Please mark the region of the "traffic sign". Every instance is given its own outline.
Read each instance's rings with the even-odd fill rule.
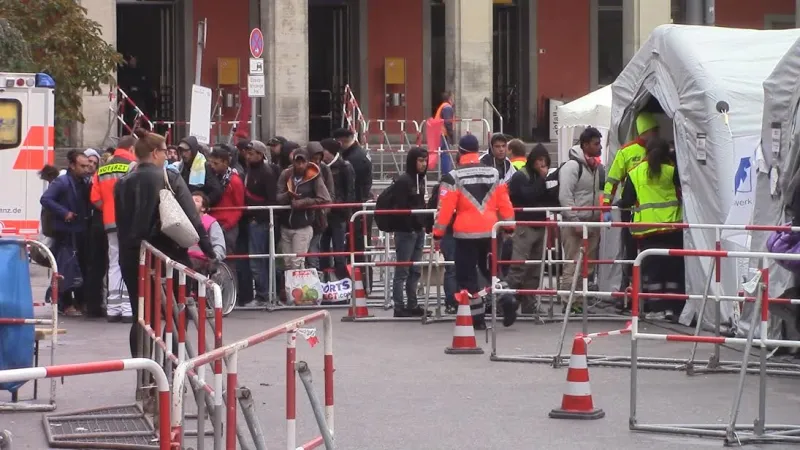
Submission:
[[[250,58],[249,63],[249,75],[264,75],[264,60],[260,58]]]
[[[253,98],[265,97],[265,75],[248,75],[248,97]]]
[[[262,56],[264,49],[264,37],[262,32],[259,28],[255,28],[250,32],[249,42],[249,46],[251,54],[253,58],[259,58]]]

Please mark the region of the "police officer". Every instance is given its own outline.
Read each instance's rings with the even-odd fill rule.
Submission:
[[[603,197],[603,206],[610,206],[620,184],[624,187],[628,173],[636,167],[644,158],[646,153],[645,144],[652,137],[658,136],[659,130],[658,122],[650,112],[640,112],[636,119],[638,138],[623,146],[616,154],[607,174]],[[624,251],[624,259],[634,259],[636,255],[636,246],[629,229],[622,228],[622,243]],[[623,268],[623,278],[619,291],[623,291],[630,285],[630,273],[631,267],[626,264]],[[621,215],[621,222],[631,222],[631,212],[622,210]],[[604,221],[611,222],[611,211],[604,213]]]
[[[677,167],[672,164],[669,142],[660,138],[651,138],[646,145],[646,158],[628,174],[619,206],[623,208],[633,208],[633,223],[668,224],[682,222],[681,191]],[[658,293],[683,294],[685,289],[684,262],[682,257],[673,257],[651,256],[643,260],[641,268],[642,274],[641,286],[643,292]],[[638,245],[640,251],[653,248],[683,249],[683,230],[664,226],[645,227],[631,227],[631,232]],[[647,300],[645,310],[654,313],[664,313],[664,319],[675,321],[679,318],[684,302],[672,300]]]

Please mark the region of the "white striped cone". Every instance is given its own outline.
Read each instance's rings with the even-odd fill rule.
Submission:
[[[459,305],[455,322],[452,346],[445,348],[445,354],[484,354],[483,348],[478,347],[474,331],[471,312],[469,302],[469,294],[465,289],[455,295],[455,298]]]
[[[559,419],[583,419],[587,420],[604,418],[605,414],[603,410],[594,407],[592,398],[587,360],[587,345],[590,339],[578,333],[574,339],[572,353],[570,357],[569,367],[567,375],[567,387],[562,399],[562,407],[551,410],[548,417]]]
[[[353,300],[350,307],[348,310],[348,315],[342,318],[343,321],[352,321],[359,318],[363,318],[372,317],[369,313],[367,302],[367,298],[363,283],[361,269],[357,267],[353,271],[354,275],[353,280],[354,278]]]

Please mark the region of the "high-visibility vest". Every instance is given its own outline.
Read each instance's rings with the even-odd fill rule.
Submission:
[[[631,171],[628,176],[636,191],[637,201],[633,211],[633,223],[682,223],[682,210],[678,191],[674,183],[675,167],[667,164],[662,164],[660,175],[656,178],[649,178],[649,163],[644,161]],[[666,227],[638,228],[633,226],[631,233],[636,237],[644,237],[655,233],[673,230],[672,228]]]
[[[607,206],[614,200],[618,188],[621,194],[627,174],[644,160],[646,152],[643,142],[637,140],[629,143],[622,147],[616,154],[611,166],[608,171],[604,188],[604,205]]]
[[[443,102],[437,109],[437,110],[434,116],[434,119],[442,119],[441,115],[444,108],[448,106],[453,106],[448,102]],[[447,131],[446,127],[443,126],[441,132],[442,136],[447,136]],[[451,126],[453,121],[451,119]]]
[[[527,161],[527,157],[514,157],[512,158],[511,159],[511,163],[513,167],[517,170],[521,170],[525,165]]]

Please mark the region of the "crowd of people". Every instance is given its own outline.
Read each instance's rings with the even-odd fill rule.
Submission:
[[[66,172],[45,167],[40,176],[51,183],[42,197],[42,229],[64,277],[59,286],[59,308],[64,315],[106,316],[109,321],[131,323],[137,312],[138,249],[144,239],[175,261],[212,268],[231,254],[251,256],[227,262],[237,277],[240,306],[264,306],[270,298],[270,279],[273,271],[279,286],[285,269],[314,268],[326,277],[350,278],[346,256],[324,257],[323,252],[348,252],[348,239],[353,239],[357,251],[362,252],[373,223],[357,223],[355,237],[347,233],[353,205],[372,201],[372,163],[351,129],[338,129],[329,138],[303,146],[279,136],[264,141],[239,139],[234,146],[219,143],[209,148],[190,136],[171,147],[161,135],[139,129],[134,136],[123,136],[115,148],[69,152]],[[499,133],[492,136],[485,153],[475,135],[465,134],[457,142],[453,167],[428,189],[429,152],[422,146],[408,150],[405,170],[390,187],[392,209],[436,209],[436,215],[394,215],[387,231],[393,233],[396,261],[391,291],[396,317],[419,317],[430,313],[418,304],[417,289],[426,236],[430,235],[447,262],[443,278],[446,313],[457,312],[456,291],[468,291],[475,329],[485,329],[486,299],[481,290],[490,279],[491,233],[497,221],[546,221],[545,212],[521,212],[526,207],[580,207],[562,212],[564,222],[594,222],[611,219],[601,209],[617,194],[625,222],[680,222],[680,186],[669,143],[657,137],[657,122],[645,112],[637,118],[638,139],[619,151],[607,175],[600,161],[602,135],[596,128],[587,127],[563,164],[554,168],[547,149],[538,143],[529,152],[524,142]],[[503,227],[501,260],[541,260],[546,228],[533,224]],[[200,237],[193,248],[183,248],[161,230],[158,199],[168,189]],[[645,291],[682,292],[682,265],[675,258],[643,266]],[[633,229],[624,238],[625,249],[682,246],[680,234],[668,229]],[[540,284],[538,265],[503,264],[503,280],[512,289],[538,289]],[[499,299],[505,326],[512,325],[519,306],[524,314],[537,314],[536,296],[518,295]],[[583,245],[582,227],[562,227],[560,234],[565,260],[576,260]],[[600,229],[590,227],[587,259],[597,259]],[[558,288],[569,291],[576,264],[564,264]],[[665,302],[649,310],[675,316],[681,305]],[[270,248],[289,255],[280,267],[270,267]],[[269,212],[268,207],[281,205],[289,207]],[[666,263],[675,270],[653,269]],[[132,352],[136,330],[131,331]],[[358,252],[356,261],[368,259]]]

